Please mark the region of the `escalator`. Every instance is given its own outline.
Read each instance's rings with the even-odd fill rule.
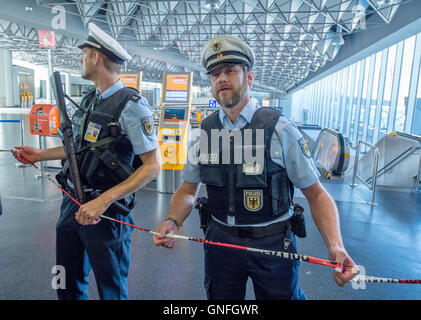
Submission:
[[[383,187],[397,189],[404,191],[418,191],[421,177],[421,137],[416,135],[399,132],[394,132],[384,136],[375,144],[379,154],[378,163],[378,169],[376,173],[376,185]],[[374,151],[375,150],[371,149],[359,158],[358,165],[358,174],[360,178],[368,184],[372,183],[373,179]]]
[[[344,137],[341,133],[327,128],[323,129],[319,126],[311,125],[303,125],[301,124],[296,126],[305,138],[311,152],[314,161],[317,168],[325,178],[329,179],[333,176],[342,178],[344,177],[344,173],[348,168],[350,160],[350,144],[347,138]]]

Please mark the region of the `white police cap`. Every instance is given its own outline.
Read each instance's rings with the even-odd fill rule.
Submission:
[[[119,64],[123,64],[126,60],[127,61],[131,60],[131,57],[125,49],[113,38],[106,33],[93,23],[88,23],[89,36],[82,44],[78,46],[81,50],[85,47],[89,47],[94,48],[101,52],[111,60]]]
[[[202,64],[208,73],[224,64],[247,64],[251,68],[253,67],[255,59],[254,53],[249,46],[245,42],[238,38],[230,36],[223,35],[221,36],[216,36],[209,41],[203,49],[201,58]]]

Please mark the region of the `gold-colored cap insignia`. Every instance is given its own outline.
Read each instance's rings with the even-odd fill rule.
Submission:
[[[212,44],[213,51],[214,50],[216,52],[217,52],[221,51],[222,47],[222,45],[221,41],[218,41]]]

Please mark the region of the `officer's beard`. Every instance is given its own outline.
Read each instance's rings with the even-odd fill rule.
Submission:
[[[215,93],[214,96],[218,103],[223,107],[227,108],[231,108],[235,106],[242,100],[243,100],[246,93],[248,84],[247,81],[247,77],[245,77],[243,84],[238,90],[234,90],[233,88],[229,88],[232,90],[232,96],[229,98],[220,98],[219,95],[219,91],[216,95]]]

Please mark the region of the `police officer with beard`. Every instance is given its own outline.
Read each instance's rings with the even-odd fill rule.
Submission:
[[[338,213],[335,203],[319,182],[319,175],[303,138],[295,126],[274,109],[258,107],[256,100],[250,97],[250,89],[254,76],[252,69],[254,62],[254,54],[249,46],[240,39],[229,36],[217,36],[209,41],[202,52],[202,63],[209,75],[213,95],[222,108],[203,120],[201,137],[190,146],[199,161],[188,161],[183,170],[183,183],[173,196],[168,217],[156,230],[162,236],[154,236],[154,243],[172,249],[176,240],[165,236],[168,232],[178,233],[180,227],[191,211],[201,183],[206,184],[208,199],[207,209],[210,213],[210,220],[205,233],[208,240],[277,251],[297,252],[295,236],[291,228],[291,217],[293,213],[293,185],[301,189],[309,203],[312,216],[327,246],[329,260],[342,263],[343,269],[336,268],[333,273],[334,281],[342,287],[358,273],[357,267],[345,250],[340,232]],[[247,279],[252,278],[256,299],[307,299],[298,282],[299,262],[291,260],[217,246],[204,245],[205,263],[205,286],[208,299],[244,299]],[[219,154],[210,154],[209,140],[214,129],[227,130],[234,136],[241,134],[240,152],[244,155],[248,149],[264,154],[264,161],[260,163],[236,163],[234,154],[238,151],[238,145],[232,137],[223,145],[219,147]],[[258,141],[258,129],[264,129],[263,145],[252,144],[246,145],[246,130],[252,131],[253,141]],[[231,155],[228,163],[223,163],[224,151]],[[203,139],[208,139],[203,145]]]
[[[156,136],[153,131],[153,116],[147,101],[135,89],[126,87],[121,81],[119,76],[122,64],[131,58],[124,48],[115,40],[92,23],[88,24],[89,36],[79,47],[83,50],[84,55],[81,60],[82,78],[91,80],[95,84],[95,88],[87,93],[81,103],[81,109],[74,114],[72,121],[78,165],[87,202],[80,207],[64,195],[59,219],[56,226],[56,264],[65,267],[65,288],[57,289],[58,299],[88,299],[89,272],[93,270],[101,299],[128,299],[127,277],[129,269],[132,227],[97,217],[103,214],[128,223],[133,224],[133,218],[130,211],[134,204],[134,193],[156,177],[160,173],[161,163]],[[15,157],[23,163],[66,158],[63,147],[48,149],[39,149],[27,146],[22,146],[13,151]],[[68,191],[74,194],[73,186],[67,164],[65,162],[62,173],[56,177]],[[117,210],[115,206],[116,201],[121,204]]]

